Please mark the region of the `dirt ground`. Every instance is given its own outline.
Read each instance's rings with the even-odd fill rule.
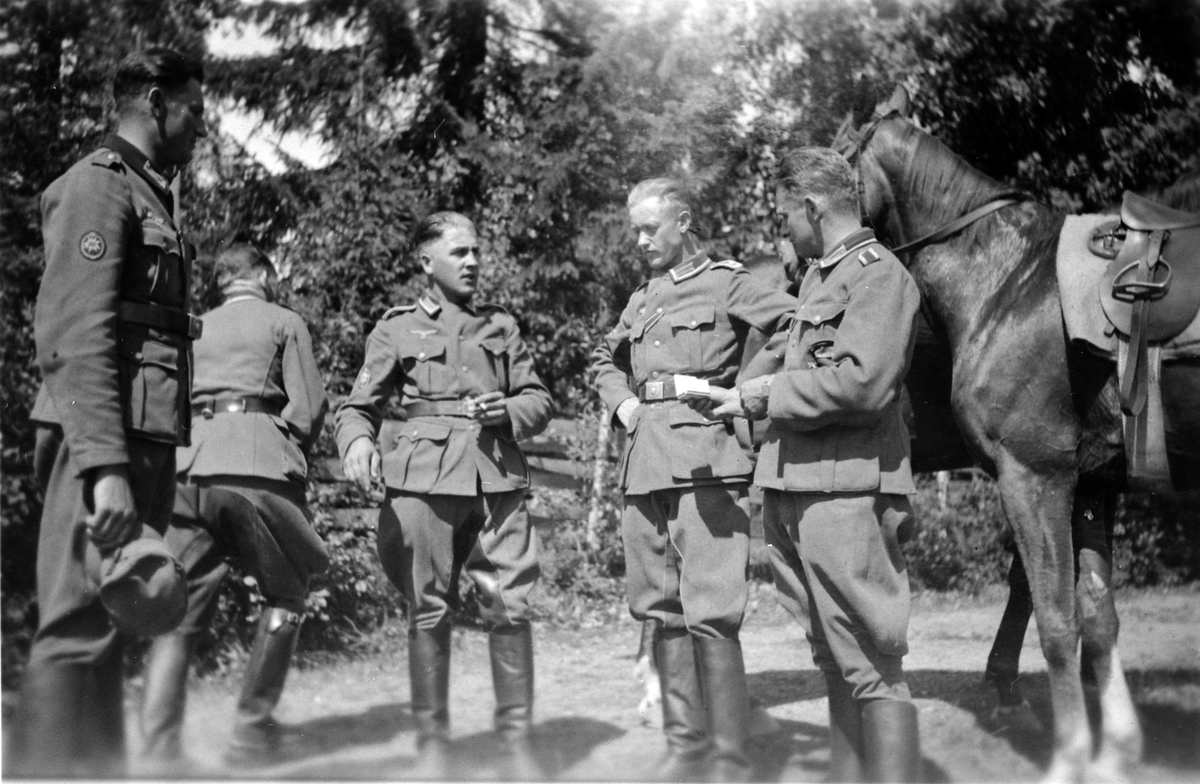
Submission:
[[[398,641],[382,655],[293,671],[277,715],[288,730],[288,759],[277,766],[254,770],[224,768],[220,763],[238,685],[237,675],[191,680],[184,742],[201,767],[194,774],[210,779],[410,779],[414,755],[405,651]],[[989,719],[994,702],[980,675],[1003,607],[1003,592],[987,598],[955,601],[924,596],[916,602],[906,666],[920,716],[923,753],[929,781],[1036,781],[1050,753],[1049,735],[995,727]],[[659,727],[644,725],[635,710],[642,692],[632,673],[639,627],[628,620],[585,630],[537,628],[537,752],[549,778],[560,781],[643,781],[664,747]],[[1119,596],[1122,655],[1146,736],[1145,759],[1130,781],[1200,781],[1200,589],[1130,593]],[[828,725],[823,680],[814,668],[801,629],[778,607],[770,586],[756,590],[743,637],[750,693],[777,720],[781,730],[754,743],[755,779],[766,781],[821,781],[828,765]],[[455,778],[478,781],[498,778],[498,745],[490,731],[492,696],[485,634],[461,629],[454,634],[451,705]],[[1025,640],[1023,685],[1039,718],[1050,726],[1046,675],[1034,629]],[[129,731],[133,752],[138,746],[135,712],[141,686],[135,679],[128,687]],[[134,761],[132,773],[147,775]]]

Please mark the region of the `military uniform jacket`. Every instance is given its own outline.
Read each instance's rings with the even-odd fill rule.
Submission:
[[[173,221],[173,205],[168,182],[134,146],[114,135],[51,184],[41,199],[46,265],[37,300],[34,325],[37,359],[44,380],[30,418],[43,423],[60,424],[78,471],[128,462],[127,436],[183,445],[189,440],[190,334],[196,334],[196,321],[187,315],[192,251]]]
[[[592,368],[601,399],[613,414],[613,426],[621,426],[615,415],[617,407],[649,382],[671,380],[674,374],[693,375],[725,389],[734,385],[749,328],[773,334],[796,308],[796,298],[765,287],[735,261],[714,262],[702,251],[636,289],[617,324],[594,351]],[[627,494],[643,494],[662,489],[749,481],[753,466],[736,437],[730,422],[705,418],[680,400],[640,404],[632,421],[620,472],[622,487]]]
[[[408,492],[468,496],[529,487],[528,464],[517,442],[542,432],[551,419],[552,405],[549,392],[538,377],[514,319],[499,306],[460,306],[442,300],[436,290],[429,290],[413,305],[391,309],[369,335],[362,369],[351,392],[336,412],[336,439],[343,458],[352,442],[362,436],[377,437],[384,405],[394,392],[400,395],[402,406],[431,402],[453,412],[465,398],[493,391],[504,391],[510,422],[497,426],[485,426],[459,415],[411,415],[381,447],[383,477],[387,487]]]
[[[259,398],[277,410],[194,415],[191,446],[177,451],[177,471],[194,477],[224,475],[251,476],[303,484],[307,474],[307,456],[321,429],[328,406],[321,375],[315,360],[308,328],[299,314],[265,300],[257,294],[248,293],[233,298],[203,316],[204,334],[195,346],[195,378],[191,402],[198,407],[220,399]]]
[[[900,393],[913,351],[919,295],[915,282],[899,260],[878,242],[868,228],[851,234],[837,250],[809,267],[798,293],[799,305],[790,328],[782,370],[773,377],[768,390],[768,415],[771,421],[764,438],[755,473],[755,483],[762,487],[797,492],[872,492],[904,494],[915,492],[910,465],[910,442],[901,412]]]

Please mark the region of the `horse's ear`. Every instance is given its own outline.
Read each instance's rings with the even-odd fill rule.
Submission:
[[[893,114],[898,114],[903,117],[907,118],[911,107],[911,102],[906,88],[902,85],[897,85],[890,97],[876,106],[874,111],[875,117],[881,118]]]

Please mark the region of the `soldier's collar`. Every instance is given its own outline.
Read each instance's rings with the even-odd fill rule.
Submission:
[[[825,269],[835,265],[852,252],[876,240],[873,230],[864,227],[853,232],[843,239],[841,243],[829,253],[814,263],[819,267]]]
[[[446,302],[439,292],[432,288],[425,291],[417,302],[419,306],[429,317],[436,317],[441,311],[447,307],[464,311],[472,315],[477,313],[471,301],[460,305],[455,303]]]
[[[159,197],[170,214],[174,215],[173,196],[170,189],[171,179],[159,171],[142,151],[121,136],[112,133],[105,138],[101,146],[113,150],[119,154],[128,166],[146,181]]]
[[[700,250],[695,254],[686,258],[674,267],[669,270],[670,277],[674,283],[678,283],[698,275],[706,269],[711,262],[704,250]]]

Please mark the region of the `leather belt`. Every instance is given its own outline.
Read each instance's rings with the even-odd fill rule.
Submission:
[[[200,339],[202,332],[202,320],[182,310],[159,305],[124,300],[119,303],[118,317],[120,321],[144,325],[165,331],[180,334],[192,340]]]
[[[408,418],[427,416],[442,416],[467,417],[464,401],[458,400],[439,400],[435,401],[418,400],[405,404],[404,408]]]
[[[676,399],[677,395],[673,378],[673,380],[649,382],[638,387],[638,397],[640,401],[645,402],[672,400]]]
[[[192,404],[192,415],[211,419],[215,414],[234,413],[265,413],[270,415],[279,416],[282,411],[282,406],[278,403],[259,397],[247,396],[243,397],[223,397],[211,398],[203,402]]]

